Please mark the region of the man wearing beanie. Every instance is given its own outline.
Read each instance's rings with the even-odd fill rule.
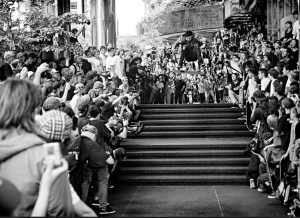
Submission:
[[[179,67],[182,68],[184,60],[185,60],[188,62],[198,61],[198,66],[200,66],[201,65],[203,61],[201,56],[200,47],[202,46],[202,42],[201,42],[199,37],[196,37],[192,31],[186,31],[186,33],[179,37],[179,38],[176,42],[173,47],[173,52],[177,45],[180,45],[180,56]]]

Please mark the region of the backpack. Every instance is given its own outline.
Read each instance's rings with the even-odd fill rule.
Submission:
[[[286,175],[282,180],[276,191],[276,195],[280,202],[284,205],[289,205],[293,204],[293,201],[296,197],[297,199],[297,192],[293,191],[296,189],[297,189],[297,176],[295,175]]]
[[[80,153],[81,141],[81,137],[79,137],[75,139],[75,140],[71,145],[68,151],[68,153],[64,158],[68,163],[69,167],[69,171],[72,172],[77,167]]]

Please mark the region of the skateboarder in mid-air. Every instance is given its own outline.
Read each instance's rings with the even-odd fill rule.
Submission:
[[[198,66],[200,66],[203,62],[201,54],[200,47],[202,46],[202,42],[200,41],[200,37],[195,36],[193,32],[191,31],[186,31],[186,33],[180,36],[173,46],[172,51],[173,49],[173,54],[176,47],[179,46],[180,59],[179,64],[180,71],[182,71],[182,68],[184,60],[188,61],[186,62],[191,62],[198,61]]]

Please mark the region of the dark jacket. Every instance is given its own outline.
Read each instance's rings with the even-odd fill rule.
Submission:
[[[80,148],[79,149],[78,163],[75,169],[71,172],[70,173],[70,182],[73,186],[75,191],[77,192],[78,196],[82,196],[82,186],[83,178],[84,166],[87,160],[88,162],[88,167],[94,169],[98,169],[106,166],[106,161],[109,156],[98,144],[89,138],[84,136],[81,136],[77,138],[69,151],[73,151],[72,148],[76,147]]]

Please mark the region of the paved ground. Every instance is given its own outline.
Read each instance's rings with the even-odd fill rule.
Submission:
[[[245,186],[170,186],[127,186],[123,187],[117,187],[109,190],[109,200],[110,204],[117,212],[114,214],[105,216],[114,217],[175,217],[226,217],[287,217],[288,208],[279,204],[277,200],[267,198],[267,194],[261,194],[256,190],[252,190]]]

